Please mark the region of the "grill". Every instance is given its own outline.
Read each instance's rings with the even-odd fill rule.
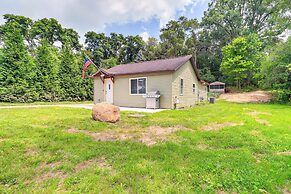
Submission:
[[[149,92],[144,96],[146,99],[146,108],[152,109],[156,109],[160,108],[160,96],[161,96],[159,91],[155,91],[153,92]]]

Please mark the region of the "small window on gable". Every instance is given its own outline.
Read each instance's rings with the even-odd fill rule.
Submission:
[[[184,83],[183,79],[180,79],[180,95],[183,95],[184,93]]]
[[[196,87],[195,89],[196,85],[194,84],[193,83],[193,87],[192,90],[193,88],[193,93],[195,93],[195,91]]]

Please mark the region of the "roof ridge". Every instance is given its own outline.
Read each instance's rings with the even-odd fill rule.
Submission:
[[[118,65],[106,70],[108,74],[110,74],[114,76],[121,75],[126,75],[141,74],[148,73],[167,72],[171,72],[176,71],[188,61],[190,61],[192,67],[195,73],[198,80],[201,81],[201,79],[199,75],[198,69],[192,55],[184,55],[186,56],[182,56],[164,59],[160,59],[148,61],[139,62],[130,64],[124,64]]]
[[[185,56],[171,57],[172,58],[159,59],[144,61],[136,62],[132,63],[120,64],[116,66],[123,66],[127,65],[140,64],[148,62],[154,62],[168,60],[181,58],[185,58],[189,57],[189,59],[193,56],[191,55],[183,55]],[[108,69],[109,70],[112,68]],[[116,67],[115,65],[114,67]]]

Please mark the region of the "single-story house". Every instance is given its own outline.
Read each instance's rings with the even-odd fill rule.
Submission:
[[[160,91],[160,108],[172,109],[175,105],[178,108],[189,107],[196,104],[201,101],[207,100],[207,83],[201,80],[195,63],[192,56],[186,56],[166,59],[119,65],[106,70],[102,69],[99,70],[91,76],[94,80],[94,103],[106,102],[123,107],[139,107],[143,108],[146,107],[146,102],[145,95],[149,92]]]
[[[216,82],[210,83],[209,86],[209,91],[212,92],[224,93],[225,91],[225,83],[217,81]]]

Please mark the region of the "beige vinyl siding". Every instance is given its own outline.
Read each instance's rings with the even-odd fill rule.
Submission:
[[[147,81],[147,92],[151,92],[154,91],[159,90],[161,94],[160,101],[160,107],[163,108],[171,108],[172,100],[171,94],[172,94],[171,88],[172,74],[170,73],[156,73],[154,74],[143,74],[135,75],[117,76],[115,77],[114,86],[114,91],[113,104],[118,106],[135,107],[145,107],[146,105],[146,99],[142,96],[144,95],[131,95],[130,92],[130,79],[133,78],[147,78],[146,83]]]
[[[198,103],[198,93],[201,98],[201,95],[204,96],[207,94],[205,88],[198,80],[195,73],[191,63],[189,60],[187,63],[186,63],[173,73],[172,84],[172,93],[173,99],[176,95],[177,96],[179,100],[179,104],[177,104],[177,108],[188,107],[189,107]],[[181,79],[183,79],[183,84],[184,86],[183,91],[183,95],[180,94],[181,90],[180,86],[181,82]],[[193,93],[193,84],[195,84],[195,93]]]
[[[207,95],[208,91],[207,90],[207,86],[203,85],[200,81],[198,85],[199,90],[200,102],[203,98],[203,101],[207,101]]]
[[[95,77],[94,80],[94,102],[95,104],[101,102],[103,102],[105,100],[104,97],[104,87],[103,83],[100,78],[101,77]]]
[[[199,98],[203,97],[205,101],[207,98],[207,94],[206,87],[202,83],[198,81],[190,60],[174,72],[155,73],[134,75],[115,76],[114,80],[113,89],[113,104],[118,106],[133,107],[146,107],[146,100],[143,94],[139,95],[130,95],[130,78],[146,78],[147,86],[147,92],[159,90],[161,94],[160,103],[160,108],[173,108],[173,99],[176,95],[180,102],[176,108],[187,107],[194,105],[198,102],[198,95],[199,93]],[[98,76],[94,80],[94,102],[96,103],[104,101],[104,87],[102,82]],[[181,77],[183,80],[183,95],[180,95],[180,89]],[[195,93],[193,93],[193,84],[195,84]]]

